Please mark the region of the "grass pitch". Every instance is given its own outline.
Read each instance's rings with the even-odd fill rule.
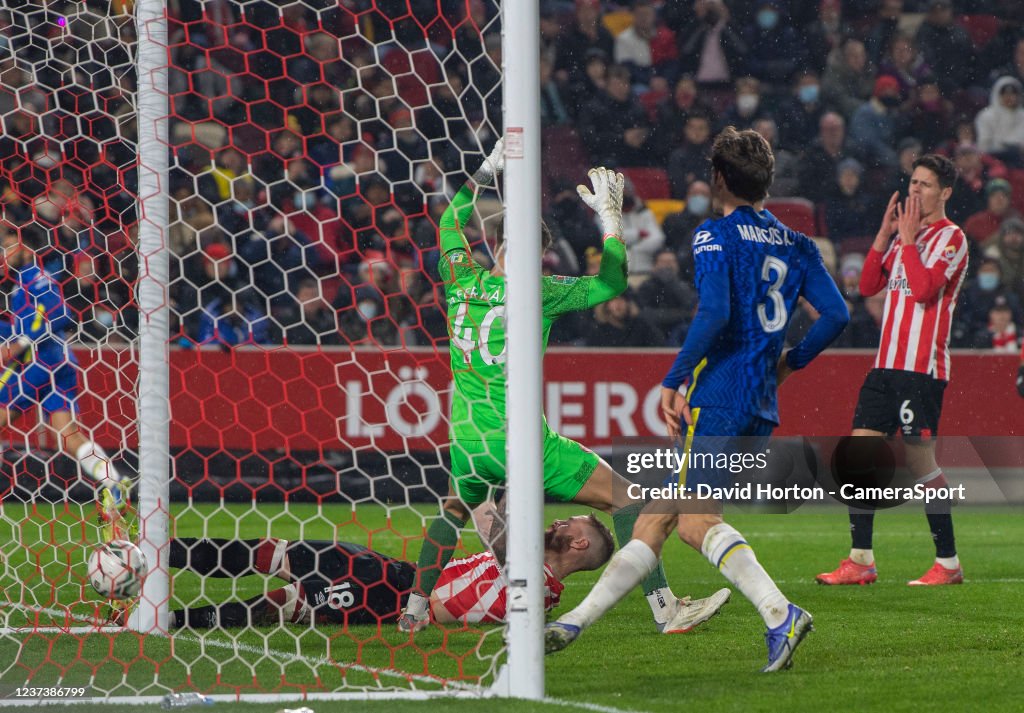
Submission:
[[[1017,711],[1024,699],[1024,571],[1020,563],[1024,519],[1018,510],[961,510],[954,514],[967,583],[954,588],[907,588],[906,583],[931,565],[933,551],[923,514],[910,507],[877,516],[875,546],[881,580],[871,587],[824,588],[813,583],[814,574],[833,568],[848,549],[847,521],[842,510],[801,511],[791,515],[737,515],[730,517],[789,598],[814,614],[816,629],[798,650],[792,670],[771,675],[757,673],[765,658],[761,619],[738,592],[722,614],[687,636],[657,635],[644,599],[636,591],[566,651],[546,658],[547,694],[559,703],[433,700],[426,702],[311,702],[313,710],[479,710],[482,704],[492,713],[565,709],[565,703],[638,711],[819,711],[823,708],[864,711],[909,711],[934,702],[949,710]],[[347,687],[370,688],[388,684],[430,691],[438,686],[419,674],[487,681],[492,655],[501,645],[501,629],[485,627],[453,633],[431,628],[411,642],[387,626],[341,630],[294,627],[178,635],[171,639],[127,633],[86,635],[5,633],[0,636],[0,707],[17,686],[85,686],[91,695],[161,694],[168,688],[227,693]],[[39,609],[87,616],[97,608],[84,578],[86,553],[80,542],[93,540],[91,526],[75,508],[27,508],[5,504],[0,515],[0,548],[7,560],[0,570],[0,624],[13,627],[28,621],[27,610],[9,606],[31,592]],[[413,560],[422,520],[415,510],[359,506],[357,519],[348,508],[303,506],[198,506],[176,512],[178,533],[219,537],[340,538]],[[726,583],[704,559],[675,540],[665,547],[665,565],[676,595],[704,596]],[[175,577],[173,606],[249,596],[264,589],[262,578],[206,580],[184,573]],[[561,607],[573,607],[586,593],[598,574],[580,573],[567,580]],[[302,704],[215,704],[216,710],[273,711]],[[577,507],[548,507],[549,518],[579,512]],[[480,545],[470,533],[464,543],[472,551]],[[107,708],[76,704],[77,712]]]

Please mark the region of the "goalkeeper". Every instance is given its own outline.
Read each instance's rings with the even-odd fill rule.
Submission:
[[[440,220],[440,273],[444,282],[450,338],[450,358],[455,388],[451,416],[451,479],[449,492],[439,517],[431,521],[418,560],[418,591],[412,594],[398,623],[399,631],[415,632],[429,625],[429,598],[457,543],[460,531],[469,518],[469,510],[488,499],[506,482],[506,327],[505,230],[498,231],[494,266],[489,271],[474,261],[462,229],[471,216],[478,188],[491,185],[504,166],[504,142],[500,139],[488,158],[467,183],[460,188]],[[626,247],[621,239],[623,176],[602,167],[588,171],[594,192],[578,185],[579,197],[599,215],[605,241],[599,274],[584,277],[544,276],[542,283],[542,318],[544,346],[554,319],[569,312],[587,310],[622,293],[627,287]],[[628,482],[592,451],[552,431],[543,420],[543,483],[546,494],[559,501],[579,503],[611,514],[618,542],[627,543],[642,505],[627,499]],[[665,631],[676,616],[693,615],[693,608],[683,612],[668,587],[661,563],[642,584],[659,630]],[[551,235],[542,223],[542,254],[551,244]]]

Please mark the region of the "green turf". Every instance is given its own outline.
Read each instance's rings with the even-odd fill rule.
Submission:
[[[905,583],[930,566],[932,550],[923,515],[910,509],[879,514],[875,545],[881,580],[872,587],[823,588],[813,584],[813,574],[834,567],[848,547],[847,522],[840,511],[788,515],[738,515],[729,519],[746,537],[785,593],[814,614],[816,627],[798,652],[793,670],[774,675],[758,674],[765,652],[760,621],[752,607],[737,594],[721,615],[690,635],[668,637],[655,634],[643,597],[635,592],[568,650],[547,658],[547,695],[557,699],[638,711],[721,711],[916,710],[929,701],[948,709],[1020,710],[1024,687],[1020,673],[1024,660],[1024,575],[1019,564],[1024,517],[1010,509],[982,511],[963,509],[956,516],[958,542],[968,582],[959,588],[908,588]],[[486,628],[447,634],[433,627],[410,641],[388,628],[359,627],[348,633],[335,629],[239,630],[167,639],[126,634],[78,637],[50,634],[0,636],[0,698],[17,685],[88,685],[92,695],[163,692],[168,687],[223,693],[348,687],[409,686],[402,678],[365,669],[383,669],[487,681],[488,654],[500,645],[500,629]],[[414,559],[422,523],[416,511],[360,506],[357,520],[347,508],[302,506],[218,507],[202,505],[175,514],[179,533],[226,537],[267,535],[346,540],[367,543],[386,553]],[[66,605],[90,592],[83,580],[85,550],[76,544],[93,534],[78,512],[26,511],[6,504],[0,516],[0,548],[6,555],[0,603],[16,599],[23,583],[47,607],[52,589]],[[704,596],[725,583],[706,561],[674,539],[665,549],[666,569],[676,595]],[[263,589],[261,580],[202,580],[182,574],[175,579],[175,601],[202,601],[248,596]],[[375,703],[389,710],[479,710],[479,702],[436,701]],[[583,597],[597,575],[584,573],[569,579],[561,601],[567,608]],[[363,703],[312,703],[314,711],[373,707]],[[556,705],[516,705],[514,711],[557,710]],[[512,704],[488,701],[489,713],[512,711]],[[7,608],[0,612],[12,624],[26,616]],[[549,517],[575,511],[569,508],[550,507]],[[282,703],[241,709],[277,711]],[[238,704],[217,703],[216,711],[235,710]],[[476,536],[468,535],[466,547],[478,548]],[[76,614],[91,612],[92,605],[77,605]],[[358,661],[364,669],[336,665]]]

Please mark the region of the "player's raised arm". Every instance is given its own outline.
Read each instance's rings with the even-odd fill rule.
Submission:
[[[624,176],[609,169],[598,167],[587,172],[593,187],[593,192],[582,184],[577,186],[577,192],[582,200],[598,215],[603,235],[603,248],[600,268],[597,275],[575,278],[553,277],[544,279],[544,313],[553,317],[567,312],[588,309],[607,301],[624,292],[628,285],[628,273],[626,247],[621,238],[622,230],[622,209]]]
[[[870,297],[882,290],[886,283],[888,275],[888,270],[886,266],[889,257],[895,248],[891,241],[898,224],[899,192],[894,192],[890,198],[883,217],[881,225],[871,248],[868,252],[863,267],[859,287],[861,294],[866,297]]]
[[[461,187],[441,217],[439,227],[439,245],[442,256],[454,250],[465,250],[468,254],[469,248],[463,232],[463,227],[470,217],[477,194],[477,188],[491,185],[504,168],[504,138],[500,138],[490,153],[468,182]]]
[[[820,316],[802,340],[794,347],[783,354],[778,371],[778,384],[792,371],[804,368],[841,334],[850,319],[847,306],[833,279],[826,269],[816,246],[811,243],[817,255],[806,275],[801,290],[801,295],[819,312]]]
[[[900,229],[901,253],[909,288],[915,302],[926,303],[936,300],[941,289],[957,274],[959,265],[967,259],[968,247],[962,232],[958,229],[952,230],[941,252],[931,267],[926,267],[916,246],[916,237],[921,221],[921,210],[920,199],[916,196],[909,196],[906,205],[900,209]]]

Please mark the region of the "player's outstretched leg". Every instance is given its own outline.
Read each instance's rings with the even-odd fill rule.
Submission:
[[[401,613],[397,623],[398,631],[411,634],[426,628],[430,623],[429,599],[442,571],[451,559],[458,543],[459,533],[469,519],[469,512],[452,488],[439,516],[431,522],[423,542],[417,564],[418,590],[410,595],[405,608]]]
[[[768,672],[789,668],[793,654],[807,633],[813,629],[811,614],[790,603],[758,561],[751,547],[737,530],[721,520],[721,516],[714,514],[685,514],[680,518],[679,533],[683,540],[701,552],[755,607],[765,623],[766,629],[765,637],[768,650],[768,661],[761,671]]]

